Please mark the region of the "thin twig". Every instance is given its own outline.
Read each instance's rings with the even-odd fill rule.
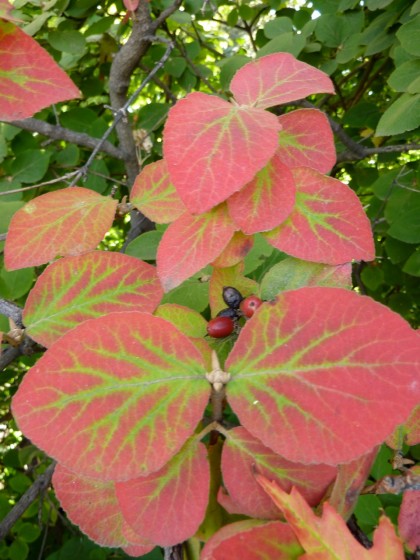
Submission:
[[[38,477],[30,487],[22,496],[12,509],[0,523],[0,540],[4,539],[12,527],[20,518],[23,514],[42,492],[46,491],[50,484],[56,463],[54,461],[46,470],[43,474]]]

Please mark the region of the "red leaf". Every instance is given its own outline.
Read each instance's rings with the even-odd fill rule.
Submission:
[[[52,479],[56,495],[62,507],[71,521],[76,525],[92,540],[102,546],[111,547],[129,546],[130,542],[127,537],[131,530],[126,528],[127,524],[122,515],[121,510],[116,494],[113,481],[106,482],[81,476],[67,469],[62,464],[57,464]],[[143,541],[144,554],[153,549],[155,545],[136,534],[134,543],[138,544]]]
[[[306,166],[316,170],[322,173],[328,173],[334,165],[336,160],[336,155],[333,134],[328,119],[325,114],[318,110],[310,109],[300,109],[302,110],[293,111],[279,117],[279,121],[282,127],[279,136],[279,148],[277,153],[282,162],[290,168]]]
[[[248,560],[296,560],[301,557],[302,550],[289,526],[278,521],[264,522],[257,520],[244,520],[224,526],[206,543],[199,560],[231,560],[235,559]]]
[[[223,450],[222,461],[223,480],[231,498],[240,507],[242,514],[262,519],[277,519],[280,513],[271,500],[256,482],[253,472],[255,465],[259,473],[264,474],[268,479],[276,481],[283,490],[290,491],[293,485],[297,487],[308,502],[312,505],[317,505],[334,479],[337,473],[337,469],[326,465],[309,466],[290,462],[275,453],[255,438],[244,427],[237,427],[226,432],[226,439]]]
[[[365,549],[351,534],[342,517],[326,502],[323,506],[323,514],[321,518],[316,516],[297,490],[293,488],[290,495],[280,489],[276,482],[271,482],[262,475],[257,475],[257,480],[281,510],[289,523],[306,552],[306,557],[321,560],[404,560],[404,553],[401,541],[396,535],[392,524],[389,519],[383,516],[380,521],[380,525],[374,534],[374,546],[369,550]]]
[[[401,506],[398,518],[398,525],[399,533],[401,537],[410,550],[415,551],[416,547],[420,547],[420,533],[419,529],[420,509],[420,490],[409,490],[404,492]],[[420,466],[415,466],[410,470],[415,474],[420,475]]]
[[[295,203],[296,190],[294,180],[290,171],[282,162],[278,155],[275,155],[262,170],[258,172],[254,179],[239,192],[230,197],[228,201],[229,214],[241,230],[248,235],[263,231],[267,231],[272,229],[283,222],[292,211]]]
[[[0,21],[0,113],[0,121],[10,121],[30,117],[35,113],[46,107],[64,100],[72,99],[80,96],[80,92],[64,71],[60,68],[49,54],[34,40],[13,24],[5,21]]]
[[[98,317],[114,311],[138,311],[153,312],[163,295],[157,275],[155,267],[132,257],[118,253],[94,251],[83,255],[61,259],[48,267],[38,279],[27,300],[23,314],[23,319],[28,334],[37,341],[48,347],[67,331],[88,319]]]
[[[130,11],[134,12],[137,8],[139,4],[139,0],[123,0],[123,3],[125,7],[128,11]]]
[[[215,267],[230,267],[235,265],[242,261],[251,249],[254,241],[253,236],[246,236],[240,231],[236,231],[231,240],[222,252],[212,264]]]
[[[204,377],[206,369],[201,354],[189,339],[168,322],[146,313],[134,312],[121,312],[86,321],[61,337],[25,376],[13,400],[13,411],[20,428],[35,444],[70,469],[83,475],[104,480],[120,481],[149,474],[163,467],[171,457],[175,455],[194,430],[201,417],[208,400],[208,383]]]
[[[262,108],[266,108],[300,99],[316,93],[334,93],[334,87],[329,77],[321,71],[309,65],[298,60],[289,53],[275,53],[260,58],[245,65],[235,74],[230,85],[230,89],[239,104]]]
[[[10,223],[5,248],[5,265],[8,270],[13,270],[43,264],[59,256],[71,256],[94,250],[112,225],[117,205],[117,201],[81,187],[72,187],[59,191],[54,191],[35,198],[15,213]]]
[[[230,219],[225,205],[221,205],[206,213],[196,216],[186,213],[169,225],[162,238],[158,248],[157,257],[157,264],[158,274],[165,291],[169,291],[200,270],[219,256],[229,242],[235,232],[235,227]]]
[[[279,122],[274,115],[256,108],[237,106],[217,97],[195,91],[179,102],[170,110],[164,131],[163,150],[171,178],[183,202],[192,213],[202,213],[222,202],[249,182],[260,169],[264,167],[275,152],[278,145]]]
[[[420,363],[420,339],[400,316],[379,303],[350,291],[337,288],[305,288],[280,294],[276,301],[263,304],[243,329],[225,365],[225,370],[231,373],[232,379],[227,388],[228,400],[244,427],[274,451],[294,462],[336,464],[350,461],[367,452],[386,438],[396,425],[403,423],[411,409],[420,400],[420,385],[418,381],[418,370]]]
[[[291,255],[300,259],[334,265],[346,263],[354,259],[367,261],[375,259],[374,245],[370,224],[356,195],[348,186],[333,178],[324,176],[309,168],[304,167],[292,169],[297,191],[295,208],[285,222],[270,232],[264,234],[273,246]]]
[[[359,495],[363,488],[368,477],[378,451],[377,446],[373,450],[353,461],[338,466],[338,474],[329,497],[329,503],[345,520],[349,519],[356,506]]]
[[[206,449],[197,439],[193,437],[174,458],[160,470],[146,477],[142,477],[122,483],[116,483],[116,490],[123,514],[125,518],[135,531],[140,533],[152,541],[162,546],[171,546],[188,539],[196,532],[205,515],[208,498],[210,478]]]
[[[175,220],[185,212],[185,207],[178,195],[170,179],[165,160],[161,160],[145,166],[137,177],[135,181],[131,192],[130,199],[133,205],[151,220],[157,223],[169,223]]]

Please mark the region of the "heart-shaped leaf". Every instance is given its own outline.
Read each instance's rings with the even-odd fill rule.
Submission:
[[[292,55],[288,53],[274,53],[260,58],[245,65],[235,74],[230,85],[230,90],[239,104],[262,108],[266,108],[300,99],[316,93],[334,93],[334,87],[329,77],[321,71],[305,63],[298,60]]]
[[[12,270],[46,263],[58,256],[73,256],[95,249],[98,244],[112,225],[117,205],[117,201],[81,187],[71,187],[59,191],[55,191],[44,194],[29,202],[14,214],[10,224],[5,247],[5,265],[8,270]]]
[[[81,476],[67,469],[62,464],[56,464],[52,481],[56,495],[62,507],[71,521],[76,525],[92,540],[102,546],[111,547],[118,547],[127,546],[131,543],[127,537],[132,531],[124,520],[115,490],[115,484],[111,481],[103,481]],[[132,542],[138,545],[140,541],[144,541],[144,554],[153,549],[155,545],[136,534]]]
[[[291,172],[282,162],[279,156],[275,155],[262,170],[258,172],[254,179],[241,190],[230,197],[228,201],[229,214],[241,230],[248,235],[273,229],[287,218],[293,209],[295,202],[296,190],[294,180]]]
[[[262,519],[274,519],[279,518],[279,511],[264,491],[258,486],[253,473],[254,468],[271,480],[275,480],[283,490],[290,491],[293,486],[298,488],[310,505],[317,505],[334,479],[337,473],[337,468],[325,465],[310,466],[290,462],[272,451],[255,438],[243,426],[227,431],[222,458],[222,470],[224,484],[234,502],[239,505],[243,514]]]
[[[374,246],[370,223],[364,212],[360,202],[355,193],[348,186],[333,178],[327,177],[312,169],[305,167],[292,169],[292,173],[297,187],[295,208],[286,220],[281,225],[264,235],[273,246],[291,255],[300,259],[334,265],[346,263],[354,259],[367,261],[373,260],[375,255]]]
[[[171,546],[188,539],[196,532],[204,517],[208,500],[210,476],[206,450],[197,438],[192,438],[162,469],[148,476],[116,484],[116,491],[124,517],[137,533],[138,531],[148,539],[162,546]]]
[[[245,428],[275,452],[294,462],[337,464],[350,461],[367,452],[386,438],[398,424],[403,423],[410,411],[420,398],[420,385],[418,381],[418,369],[420,365],[420,347],[419,338],[406,322],[398,315],[379,303],[350,291],[337,288],[307,287],[279,294],[276,301],[263,304],[243,329],[224,367],[233,376],[227,387],[228,400]]]
[[[162,238],[158,248],[157,257],[157,266],[158,274],[165,291],[173,289],[217,258],[229,242],[235,232],[235,227],[230,218],[225,203],[204,214],[196,216],[186,213],[169,225]]]
[[[308,558],[315,557],[320,560],[404,560],[404,553],[402,543],[395,533],[392,523],[387,517],[382,516],[379,525],[374,534],[373,547],[367,550],[353,537],[341,516],[326,502],[323,506],[323,514],[321,518],[317,517],[310,507],[294,487],[290,495],[285,492],[274,482],[270,481],[261,475],[257,475],[257,480],[281,510],[289,523],[306,552]]]
[[[157,223],[169,223],[175,220],[185,212],[185,207],[176,191],[174,186],[171,181],[165,160],[160,160],[145,166],[135,180],[130,196],[130,200],[134,206],[151,220]]]
[[[80,96],[80,92],[73,82],[48,53],[33,39],[12,23],[0,20],[0,121],[11,121],[30,117],[37,112],[46,107],[64,100],[72,99]]]
[[[249,182],[258,171],[263,168],[275,152],[278,145],[279,122],[274,115],[260,109],[235,105],[217,97],[198,92],[194,92],[182,99],[171,109],[164,129],[163,150],[171,178],[183,202],[192,213],[203,213],[222,202]]]
[[[135,258],[123,254],[100,251],[94,251],[80,256],[63,258],[49,266],[38,279],[27,300],[23,314],[23,319],[28,334],[37,341],[48,347],[67,331],[88,319],[98,317],[114,311],[140,311],[153,312],[162,297],[163,293],[154,267]]]
[[[336,160],[336,155],[333,134],[328,119],[325,114],[318,110],[310,109],[301,109],[283,115],[279,117],[279,121],[282,127],[279,134],[279,148],[277,153],[283,163],[290,168],[306,166],[316,170],[322,173],[328,173],[334,165]]]
[[[276,521],[266,522],[259,520],[244,520],[224,526],[206,543],[199,560],[224,560],[240,558],[244,560],[296,560],[301,557],[303,551],[291,529],[287,524]]]
[[[172,456],[176,454],[193,431],[201,418],[208,399],[208,387],[202,355],[188,338],[167,321],[142,312],[121,312],[86,321],[61,337],[25,376],[13,400],[13,411],[20,428],[37,446],[75,472],[95,478],[119,481],[146,475],[163,467]]]

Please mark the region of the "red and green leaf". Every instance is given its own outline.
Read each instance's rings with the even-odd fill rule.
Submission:
[[[162,297],[163,293],[154,267],[135,258],[123,254],[100,251],[94,251],[80,256],[63,258],[50,265],[38,279],[27,300],[23,314],[23,318],[27,333],[38,342],[48,347],[66,332],[86,320],[98,317],[114,311],[136,311],[153,312]]]
[[[217,258],[228,244],[235,231],[235,227],[230,218],[225,204],[203,214],[196,216],[186,213],[169,225],[162,238],[158,248],[157,257],[157,266],[158,274],[165,292],[173,289]]]
[[[263,304],[242,330],[225,366],[232,376],[227,389],[228,400],[243,426],[275,452],[294,462],[337,464],[350,461],[367,452],[384,440],[397,425],[404,422],[411,409],[420,400],[420,387],[417,376],[420,363],[420,339],[401,317],[375,301],[347,290],[332,288],[306,287],[280,294],[275,301]]]
[[[345,523],[344,519],[327,503],[324,504],[322,517],[317,517],[310,507],[296,489],[292,489],[291,493],[287,494],[274,482],[261,475],[257,475],[257,480],[283,513],[305,551],[308,558],[315,558],[319,560],[404,560],[404,553],[402,543],[395,533],[392,523],[386,516],[381,517],[379,526],[374,533],[373,547],[367,550],[353,537]]]
[[[218,97],[198,92],[194,92],[182,99],[171,109],[164,129],[163,150],[171,178],[186,207],[193,213],[203,213],[222,202],[249,182],[259,170],[263,168],[274,154],[278,145],[278,134],[279,126],[277,118],[271,113],[255,108],[234,105]]]
[[[195,534],[204,517],[208,500],[210,477],[206,449],[197,438],[192,438],[184,446],[162,469],[145,477],[140,477],[134,480],[116,484],[116,491],[124,517],[134,530],[140,533],[153,542],[163,546],[171,546],[188,539]]]
[[[256,107],[264,109],[296,100],[318,93],[334,93],[334,87],[332,82],[326,74],[312,66],[298,60],[289,53],[274,53],[260,58],[245,65],[235,74],[230,85],[230,90],[233,94],[237,103],[241,105]]]
[[[401,506],[398,518],[398,524],[399,534],[409,549],[415,551],[417,547],[420,547],[420,534],[419,530],[420,508],[420,490],[409,490],[404,492]],[[410,471],[415,475],[420,476],[420,466],[416,464]]]
[[[363,488],[368,477],[378,451],[376,446],[372,451],[350,462],[339,465],[337,477],[332,488],[331,493],[328,500],[330,504],[345,520],[349,519],[356,506],[358,498]]]
[[[337,287],[352,289],[352,267],[350,263],[334,266],[327,265],[300,260],[292,257],[288,257],[283,260],[272,267],[264,277],[261,283],[260,294],[262,299],[267,300],[271,300],[278,294],[283,291],[291,290],[306,286],[314,286]]]
[[[117,201],[81,187],[71,187],[59,191],[55,191],[42,195],[31,201],[15,213],[10,223],[5,248],[5,265],[8,270],[12,270],[43,264],[52,260],[58,256],[72,256],[81,254],[95,249],[112,225],[117,205]]]
[[[121,547],[136,543],[143,542],[144,554],[153,549],[155,545],[139,535],[131,535],[134,540],[130,541],[127,537],[133,531],[126,526],[128,522],[124,520],[116,494],[114,482],[110,481],[103,481],[81,476],[67,469],[62,464],[57,463],[52,480],[56,496],[69,519],[76,525],[92,540],[102,546],[111,547]]]
[[[244,560],[296,560],[301,557],[303,551],[291,529],[287,524],[278,521],[266,522],[259,520],[244,520],[224,526],[207,542],[200,556],[200,560],[230,560],[237,558]]]
[[[229,243],[223,251],[212,264],[215,267],[229,267],[234,266],[243,260],[253,246],[254,240],[253,236],[246,236],[240,231],[236,231]]]
[[[278,249],[300,259],[334,265],[346,263],[354,259],[368,261],[373,259],[375,255],[370,223],[355,193],[348,186],[333,178],[324,176],[312,169],[305,167],[292,169],[297,189],[295,208],[286,220],[281,225],[269,232],[264,234],[269,242]]]
[[[131,193],[130,198],[131,203],[146,216],[151,220],[157,223],[169,223],[175,220],[185,212],[185,207],[171,181],[165,160],[160,160],[145,166],[135,180]]]
[[[30,117],[42,109],[60,101],[76,98],[80,96],[80,92],[72,81],[47,52],[33,39],[12,23],[0,20],[0,121],[11,121]]]
[[[262,519],[275,519],[279,517],[280,513],[266,493],[258,485],[254,476],[253,469],[257,468],[258,472],[270,479],[276,481],[283,490],[290,491],[293,486],[297,487],[310,505],[317,505],[334,479],[337,473],[337,468],[325,465],[310,466],[290,462],[272,451],[255,438],[243,426],[226,431],[226,438],[222,458],[222,470],[224,484],[232,500],[240,507],[243,514]]]
[[[228,201],[229,214],[240,229],[248,235],[263,231],[269,231],[283,222],[292,211],[295,203],[296,191],[294,180],[290,170],[282,162],[278,155],[275,155],[263,169],[259,171],[252,181],[245,186],[241,191],[232,195]]]
[[[334,165],[336,160],[336,155],[333,134],[328,119],[325,114],[318,110],[314,109],[301,109],[283,115],[279,117],[279,121],[282,127],[279,134],[279,147],[277,154],[283,163],[290,168],[307,166],[322,173],[328,173]]]
[[[13,412],[20,429],[39,447],[68,468],[85,476],[107,480],[121,481],[151,473],[163,467],[179,450],[198,424],[208,400],[208,387],[202,355],[188,338],[167,321],[142,312],[117,312],[86,321],[61,337],[25,376],[13,400]]]

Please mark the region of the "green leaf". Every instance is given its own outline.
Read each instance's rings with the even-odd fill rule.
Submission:
[[[220,62],[219,65],[221,69],[220,74],[220,81],[221,85],[224,90],[228,89],[230,83],[235,73],[246,64],[251,60],[248,56],[242,55],[235,55],[225,59]]]
[[[166,103],[151,103],[144,106],[139,110],[137,114],[138,120],[138,127],[147,131],[150,132],[155,129],[162,125],[167,115],[170,105]]]
[[[274,39],[279,35],[284,33],[293,32],[293,23],[291,19],[287,17],[278,17],[266,23],[264,27],[264,32],[265,36],[269,39]]]
[[[420,56],[420,43],[419,39],[420,33],[420,14],[419,14],[400,27],[396,34],[397,37],[400,41],[404,49],[411,54],[416,56]]]
[[[287,52],[297,57],[304,48],[306,41],[304,37],[293,32],[289,32],[287,33],[283,33],[271,40],[258,51],[257,58],[259,58],[269,54]]]
[[[143,234],[135,239],[127,245],[125,253],[132,256],[145,261],[155,261],[156,257],[157,249],[163,234],[161,231],[151,231]]]
[[[412,130],[420,126],[420,94],[414,94],[404,93],[385,111],[378,124],[375,135],[378,136],[390,136]]]
[[[384,282],[384,273],[382,269],[377,266],[368,265],[363,269],[361,273],[361,277],[363,284],[373,291],[377,290]]]
[[[52,47],[59,51],[78,55],[82,55],[86,48],[86,41],[82,33],[76,30],[56,30],[58,31],[53,31],[48,34],[48,41]]]
[[[420,60],[410,60],[397,67],[395,71],[390,76],[387,83],[394,89],[399,92],[420,93]]]
[[[16,271],[6,271],[4,267],[0,269],[0,294],[4,297],[11,300],[16,300],[28,292],[32,285],[34,277],[34,270],[32,267]]]
[[[14,180],[23,183],[35,183],[42,179],[47,171],[51,154],[47,152],[42,152],[38,150],[26,150],[17,156],[12,163],[11,168]]]
[[[41,533],[41,529],[38,525],[32,524],[34,523],[22,522],[16,527],[17,531],[16,531],[19,537],[20,538],[27,543],[34,542],[38,538]]]
[[[408,259],[405,264],[403,268],[403,271],[411,275],[416,277],[420,276],[420,250],[416,250]]]
[[[164,66],[164,70],[170,75],[174,77],[179,78],[182,74],[186,68],[187,64],[185,58],[181,57],[173,57],[166,62]]]
[[[19,538],[15,538],[9,548],[9,560],[25,560],[27,557],[29,552],[29,548],[26,542]]]
[[[393,191],[385,209],[385,216],[390,226],[388,231],[389,235],[401,241],[408,243],[420,243],[420,191],[416,192],[403,189],[399,189]]]

